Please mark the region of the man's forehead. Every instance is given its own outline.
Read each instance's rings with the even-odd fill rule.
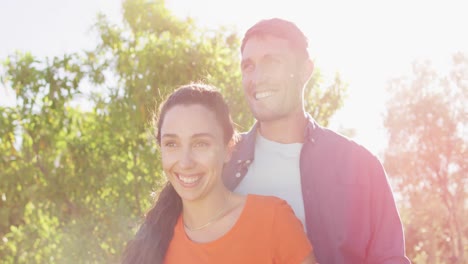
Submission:
[[[254,36],[248,39],[241,54],[243,58],[247,59],[253,57],[259,56],[261,57],[271,55],[282,55],[291,52],[291,48],[288,41],[285,39],[277,37],[270,35],[263,35],[261,36]]]

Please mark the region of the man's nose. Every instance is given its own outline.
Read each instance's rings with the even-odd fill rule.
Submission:
[[[269,72],[265,67],[261,65],[257,65],[257,67],[252,71],[251,78],[250,82],[256,86],[259,85],[261,85],[267,81],[270,77],[270,73]]]

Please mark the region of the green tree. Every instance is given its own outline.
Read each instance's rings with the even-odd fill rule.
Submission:
[[[390,82],[388,88],[391,98],[388,102],[385,123],[389,136],[389,145],[385,155],[385,166],[389,174],[395,181],[396,186],[402,196],[402,214],[405,227],[408,254],[415,263],[468,263],[468,214],[467,210],[468,172],[467,132],[468,118],[468,55],[457,52],[453,57],[451,71],[445,75],[438,74],[427,61],[414,63],[413,74],[410,78],[399,78]]]
[[[211,30],[198,27],[191,18],[181,19],[174,17],[161,1],[126,0],[122,6],[124,23],[122,27],[110,24],[103,15],[98,16],[94,29],[100,38],[95,49],[39,61],[33,55],[20,53],[10,55],[4,63],[5,73],[0,76],[2,83],[14,90],[16,104],[11,107],[0,107],[0,256],[2,263],[116,263],[127,240],[132,237],[144,214],[152,202],[151,194],[157,192],[165,179],[161,174],[159,158],[151,127],[152,114],[163,98],[177,86],[194,81],[206,81],[220,88],[228,101],[235,121],[241,130],[248,130],[253,121],[240,88],[239,48],[240,42],[237,33],[227,27]],[[308,107],[321,123],[327,124],[328,119],[342,104],[345,88],[338,77],[330,89],[322,89],[320,73],[316,71],[307,95]]]

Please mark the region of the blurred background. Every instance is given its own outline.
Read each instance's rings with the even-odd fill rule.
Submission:
[[[281,1],[94,0],[73,1],[69,0],[0,0],[0,263],[117,263],[124,244],[131,237],[164,181],[151,125],[152,114],[164,96],[180,85],[197,80],[202,80],[218,86],[226,97],[239,130],[246,131],[254,122],[243,99],[239,62],[241,38],[246,29],[262,18],[281,17],[295,21],[309,38],[310,52],[316,64],[316,70],[306,92],[307,109],[318,122],[347,136],[370,149],[383,162],[396,197],[405,230],[407,253],[414,263],[468,263],[468,126],[468,17],[462,1],[395,1],[384,3],[373,1],[301,1],[297,0]]]

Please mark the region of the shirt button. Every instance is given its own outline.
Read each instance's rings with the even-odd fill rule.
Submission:
[[[236,173],[235,177],[238,178],[242,175],[241,174],[239,171],[238,173]]]

